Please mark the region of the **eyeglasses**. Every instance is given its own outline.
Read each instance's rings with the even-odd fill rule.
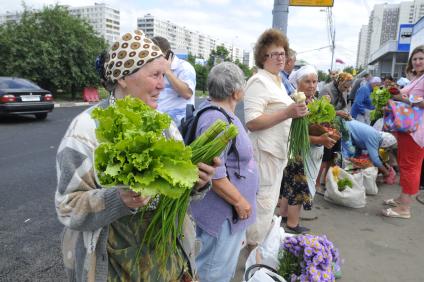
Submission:
[[[284,58],[285,58],[286,55],[285,52],[273,52],[269,54],[266,54],[266,57],[269,57],[273,59],[278,59],[279,57]]]

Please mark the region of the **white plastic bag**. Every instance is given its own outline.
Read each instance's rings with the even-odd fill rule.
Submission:
[[[285,282],[284,278],[280,276],[270,269],[277,270],[279,266],[278,254],[282,242],[286,236],[291,236],[291,234],[287,234],[281,226],[280,228],[281,217],[274,215],[270,229],[263,242],[256,247],[249,255],[246,261],[245,268],[246,269],[244,282],[259,282],[278,281]],[[267,268],[260,266],[264,264]]]
[[[278,255],[282,237],[280,229],[281,217],[277,216],[274,216],[272,222],[270,229],[265,238],[263,242],[256,247],[249,255],[246,261],[246,269],[255,264],[264,264],[274,269],[278,268]]]
[[[333,169],[334,168],[330,167],[326,179],[326,190],[324,195],[324,199],[333,203],[348,207],[355,208],[363,208],[366,204],[366,198],[365,189],[363,186],[362,177],[363,179],[362,172],[355,175],[351,175],[344,170],[340,169],[339,179],[345,178],[349,178],[352,182],[352,188],[347,187],[344,191],[340,192],[338,189],[338,185],[333,176]]]
[[[362,170],[363,180],[363,185],[365,189],[367,195],[376,195],[378,192],[378,187],[376,181],[378,174],[378,168],[376,167],[371,167]]]

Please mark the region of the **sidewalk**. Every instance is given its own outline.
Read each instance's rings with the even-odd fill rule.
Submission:
[[[74,101],[54,101],[54,106],[55,108],[64,107],[69,107],[82,106],[86,106],[93,105],[99,102],[92,102]]]
[[[339,249],[342,260],[342,278],[337,280],[341,282],[354,282],[358,281],[387,282],[398,281],[419,282],[424,281],[423,257],[424,251],[424,205],[414,200],[411,219],[402,219],[386,218],[381,216],[382,203],[384,199],[396,197],[399,193],[400,185],[379,185],[379,193],[374,196],[367,196],[367,206],[358,210],[335,205],[328,202],[321,196],[317,195],[315,199],[312,211],[308,212],[302,211],[302,216],[309,218],[318,217],[318,219],[310,221],[303,221],[302,225],[311,228],[313,234],[325,234]],[[242,250],[236,275],[232,282],[238,282],[243,281],[244,263],[247,257],[247,250]]]

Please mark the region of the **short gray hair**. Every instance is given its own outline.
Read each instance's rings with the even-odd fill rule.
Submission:
[[[207,83],[209,94],[210,97],[217,100],[224,100],[229,97],[235,92],[244,88],[245,80],[244,74],[240,68],[236,64],[229,62],[223,62],[213,67],[209,73]]]

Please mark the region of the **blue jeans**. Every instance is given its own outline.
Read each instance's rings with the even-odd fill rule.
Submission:
[[[196,266],[200,280],[203,282],[228,282],[233,278],[237,265],[238,259],[243,241],[245,241],[246,234],[246,230],[240,231],[234,234],[231,234],[230,229],[230,223],[226,219],[222,226],[221,231],[218,235],[218,237],[214,237],[210,235],[197,226],[196,229],[196,233],[197,239],[201,240],[202,246],[199,254],[196,258]]]

